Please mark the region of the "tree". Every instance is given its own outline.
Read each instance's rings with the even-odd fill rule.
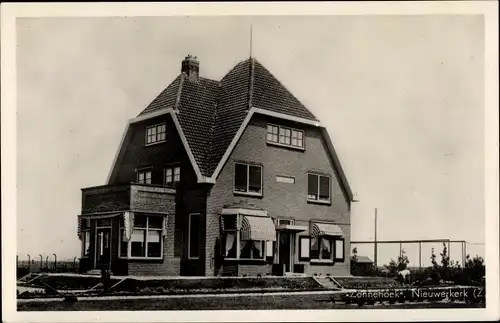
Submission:
[[[473,258],[471,259],[469,253],[466,257],[466,261],[464,267],[464,272],[467,277],[473,282],[478,283],[480,283],[482,279],[485,275],[485,268],[484,259],[481,257],[477,255]]]
[[[351,262],[357,262],[358,258],[357,253],[357,247],[354,247],[352,251]]]
[[[407,255],[406,254],[405,250],[403,249],[400,256],[398,258],[396,262],[394,259],[391,259],[389,265],[386,266],[386,267],[391,275],[395,275],[400,271],[406,269],[408,265],[410,262]]]
[[[351,275],[353,275],[355,276],[359,274],[359,270],[357,264],[358,258],[357,253],[357,249],[355,246],[352,251],[351,262]]]
[[[443,241],[443,250],[441,254],[440,254],[442,258],[441,261],[442,268],[448,268],[449,262],[450,262],[450,258],[447,253],[447,248],[445,243]]]
[[[402,249],[401,254],[398,258],[398,271],[405,270],[410,262],[406,253],[404,249]]]
[[[434,268],[438,268],[439,266],[436,260],[436,256],[434,250],[434,248],[432,248],[431,251],[431,258],[430,256],[431,262]]]

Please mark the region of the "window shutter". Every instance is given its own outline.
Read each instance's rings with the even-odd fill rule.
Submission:
[[[247,166],[245,165],[239,164],[235,164],[235,190],[240,191],[246,191],[247,185]]]
[[[308,177],[308,195],[315,195],[315,197],[318,193],[318,177],[317,175],[309,174]]]
[[[330,195],[330,181],[329,177],[324,176],[320,176],[319,181],[320,179],[320,192],[319,192],[321,200],[322,199],[329,199]]]

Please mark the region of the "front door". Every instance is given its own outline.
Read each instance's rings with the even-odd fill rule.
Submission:
[[[108,266],[110,261],[111,255],[111,228],[97,228],[96,233],[97,233],[96,242],[96,269],[100,269],[104,266]]]
[[[279,264],[284,267],[284,272],[293,272],[293,235],[288,231],[279,231],[279,242],[278,246],[279,260]]]

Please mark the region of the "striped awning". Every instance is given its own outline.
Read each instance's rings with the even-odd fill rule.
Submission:
[[[86,214],[78,215],[77,218],[78,225],[77,230],[77,235],[80,240],[84,239],[83,238],[83,221],[88,220],[86,219],[93,220],[104,219],[108,218],[112,218],[117,216],[121,216],[124,212],[113,212],[111,213],[100,213]]]
[[[123,212],[111,212],[107,213],[92,213],[79,215],[78,217],[84,219],[90,219],[94,220],[101,219],[111,218],[124,215],[123,214]]]
[[[250,216],[242,216],[241,229],[241,239],[244,240],[269,241],[276,241],[276,232],[275,228],[274,223],[270,217]]]
[[[343,232],[339,225],[335,225],[337,224],[319,223],[312,223],[311,230],[311,237],[322,236],[343,236]]]

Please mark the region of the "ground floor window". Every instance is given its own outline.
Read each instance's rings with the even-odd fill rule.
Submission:
[[[266,258],[266,241],[262,240],[242,240],[240,230],[238,224],[238,215],[225,215],[223,219],[224,227],[223,225],[222,248],[223,254],[226,259],[256,259],[261,260]]]
[[[83,237],[84,241],[83,244],[84,248],[83,252],[83,256],[89,256],[90,252],[90,230],[86,230],[88,231],[84,231]]]
[[[82,250],[83,257],[85,257],[89,256],[90,252],[90,234],[91,230],[90,221],[89,219],[81,219],[82,231],[82,240],[83,238],[82,244],[83,252]]]
[[[158,259],[162,258],[163,245],[162,240],[163,225],[164,217],[156,215],[146,215],[136,214],[134,217],[134,225],[130,241],[127,241],[125,229],[123,224],[123,220],[120,221],[120,257],[141,258],[146,258]]]
[[[331,237],[323,236],[319,236],[311,238],[311,247],[310,258],[316,260],[329,260],[333,261],[333,240]]]
[[[310,238],[310,251],[309,255],[311,260],[320,260],[329,261],[344,262],[344,238],[325,236],[318,236]]]

